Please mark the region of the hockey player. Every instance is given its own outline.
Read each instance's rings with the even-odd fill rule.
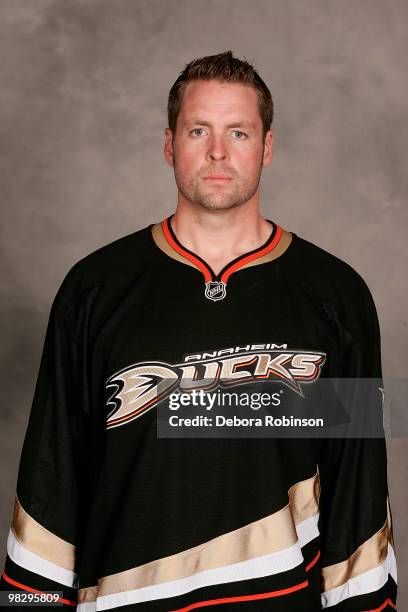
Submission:
[[[180,388],[239,391],[243,382],[269,384],[274,393],[290,397],[326,378],[381,379],[380,331],[375,306],[366,282],[349,264],[260,214],[259,184],[262,170],[271,164],[273,149],[273,105],[269,90],[252,66],[227,52],[194,60],[186,66],[171,89],[168,102],[169,127],[165,131],[164,158],[173,169],[179,194],[175,212],[84,257],[69,270],[53,302],[28,426],[21,457],[14,508],[1,587],[13,601],[23,602],[28,595],[55,597],[66,609],[179,612],[199,609],[351,612],[396,610],[397,579],[387,478],[386,446],[384,437],[324,438],[253,436],[158,436],[158,416],[171,392]],[[179,416],[190,417],[190,411],[180,403]]]

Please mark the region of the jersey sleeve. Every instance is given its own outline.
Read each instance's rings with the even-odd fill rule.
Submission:
[[[385,437],[361,437],[328,438],[322,441],[319,469],[321,487],[319,528],[321,535],[321,607],[331,612],[372,612],[396,610],[397,584],[397,575],[390,502],[387,479],[387,455]],[[343,359],[339,378],[374,378],[382,389],[382,375],[379,322],[373,299],[365,282],[358,275],[359,283],[348,297],[350,301],[343,310],[344,336]],[[379,389],[378,402],[373,407],[373,418],[381,419],[381,428],[383,432],[382,397]]]
[[[36,384],[21,454],[10,529],[8,536],[4,570],[0,582],[0,591],[10,591],[17,594],[38,593],[59,593],[62,606],[71,610],[76,608],[78,580],[77,567],[77,554],[86,513],[85,503],[87,486],[86,467],[87,436],[89,416],[86,403],[85,351],[77,332],[73,325],[74,309],[67,306],[71,296],[72,283],[67,276],[53,302],[48,322]],[[28,608],[22,605],[20,609]]]

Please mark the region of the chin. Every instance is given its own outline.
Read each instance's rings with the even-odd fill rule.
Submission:
[[[238,203],[233,203],[227,202],[229,203],[209,202],[198,202],[199,205],[208,210],[227,210],[235,207],[240,204]]]

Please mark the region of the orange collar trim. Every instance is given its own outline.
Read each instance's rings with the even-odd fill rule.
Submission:
[[[265,255],[273,250],[277,245],[280,239],[282,232],[282,228],[278,225],[271,221],[272,231],[268,239],[261,247],[240,256],[228,263],[221,271],[218,275],[214,273],[210,266],[199,256],[184,247],[177,239],[171,226],[172,214],[161,222],[162,231],[168,243],[174,250],[194,264],[203,273],[206,284],[212,282],[220,282],[225,285],[232,273],[252,261]]]

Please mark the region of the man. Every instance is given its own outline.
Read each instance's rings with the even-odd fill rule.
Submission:
[[[171,89],[168,106],[169,127],[165,131],[165,159],[174,169],[178,192],[176,213],[95,251],[74,265],[64,279],[52,306],[38,379],[22,454],[2,589],[15,592],[59,592],[63,605],[85,611],[104,610],[188,611],[198,609],[270,610],[354,612],[396,609],[396,570],[388,489],[385,439],[380,437],[326,439],[195,435],[160,435],[159,411],[173,389],[239,389],[241,384],[266,382],[292,398],[304,387],[324,378],[381,378],[380,334],[375,306],[367,284],[351,266],[273,221],[261,217],[259,210],[259,183],[262,169],[271,163],[273,102],[268,89],[251,65],[227,52],[195,60],[187,65]]]

